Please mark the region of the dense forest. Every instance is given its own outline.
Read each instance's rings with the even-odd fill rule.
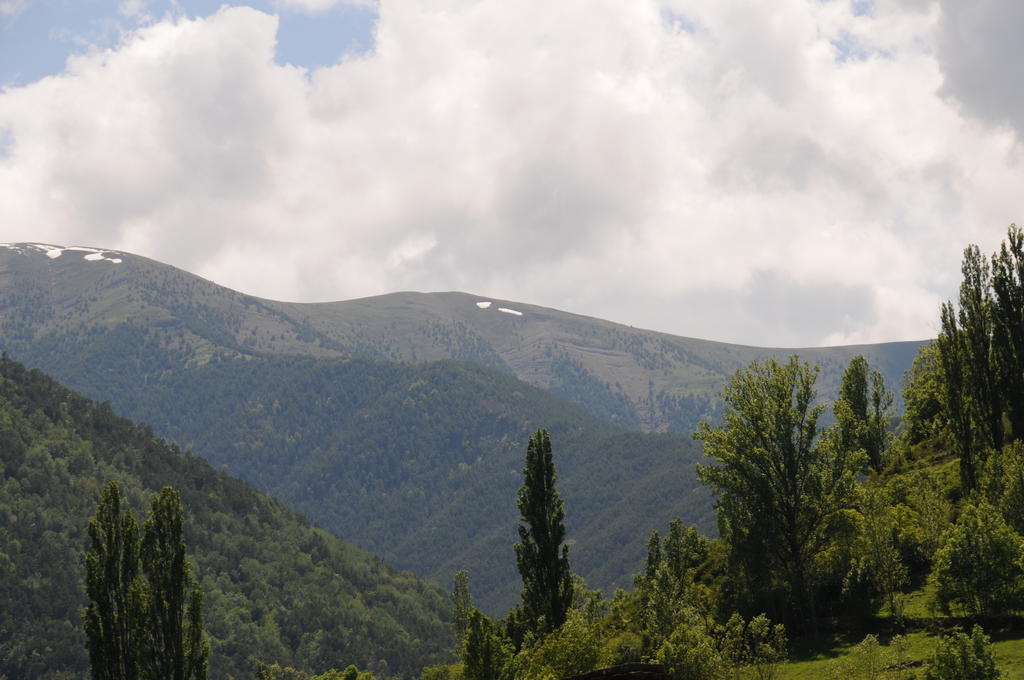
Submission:
[[[82,678],[87,665],[81,614],[85,605],[83,556],[88,545],[87,522],[107,481],[118,480],[129,506],[139,513],[168,484],[179,490],[186,514],[185,532],[198,581],[204,594],[206,627],[211,643],[210,678],[253,677],[257,665],[287,664],[307,673],[352,665],[397,677],[414,677],[427,659],[444,660],[451,646],[446,597],[438,587],[392,569],[370,555],[339,540],[244,483],[212,469],[206,462],[154,438],[149,429],[116,416],[107,405],[84,399],[45,376],[4,357],[0,361],[0,582],[0,678]]]
[[[609,590],[626,584],[643,555],[644,539],[633,531],[638,522],[663,522],[680,515],[710,531],[713,527],[710,496],[698,483],[693,468],[700,451],[688,436],[631,432],[596,418],[575,405],[496,370],[455,361],[407,365],[360,359],[344,360],[295,357],[223,358],[192,369],[121,382],[123,389],[110,391],[111,402],[169,439],[287,504],[321,527],[384,558],[388,563],[442,583],[457,569],[471,568],[484,594],[480,605],[493,612],[509,606],[516,596],[513,567],[502,557],[514,537],[515,508],[499,501],[515,492],[523,443],[534,429],[546,426],[560,442],[563,489],[576,510],[570,520],[573,537],[587,551],[576,567],[590,581]],[[146,364],[146,332],[122,329],[123,343],[117,349],[129,365]],[[478,513],[480,506],[493,507],[494,512]]]

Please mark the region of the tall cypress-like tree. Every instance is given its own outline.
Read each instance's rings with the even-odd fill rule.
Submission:
[[[835,405],[835,415],[840,428],[841,443],[848,449],[863,447],[863,429],[868,417],[868,385],[869,368],[867,360],[861,355],[856,355],[850,362],[843,374],[838,399]]]
[[[85,586],[89,601],[84,614],[84,625],[90,662],[90,672],[92,680],[134,680],[138,677],[137,666],[138,587],[139,539],[138,525],[130,510],[121,511],[121,493],[116,482],[110,481],[101,495],[96,514],[89,522],[88,531],[91,541],[91,547],[86,556],[86,575]]]
[[[963,279],[960,287],[958,305],[943,304],[941,317],[942,329],[936,344],[945,389],[943,409],[960,458],[962,484],[967,492],[977,488],[979,472],[990,452],[999,452],[1003,446],[1024,436],[1024,233],[1015,225],[1011,225],[1008,234],[1009,245],[1004,242],[988,263],[974,244],[965,249],[962,267]]]
[[[140,663],[141,677],[147,680],[200,680],[206,677],[209,646],[202,632],[202,597],[200,589],[195,586],[186,557],[183,529],[183,511],[178,491],[166,486],[153,500],[150,513],[145,522],[142,546],[142,565],[146,578]]]
[[[992,262],[993,316],[993,348],[999,371],[1001,390],[1006,397],[1006,407],[1010,428],[1010,440],[1024,439],[1024,232],[1015,224],[1009,227],[1007,241],[1002,243],[999,252],[993,255]]]
[[[862,449],[867,455],[867,462],[872,469],[879,471],[884,467],[884,456],[889,438],[889,422],[892,417],[893,394],[885,387],[883,374],[876,370],[871,370],[866,359],[861,355],[856,355],[852,360],[843,374],[839,397],[834,406],[834,413],[840,429],[840,442],[847,450]]]
[[[572,582],[567,546],[563,544],[565,533],[563,503],[555,487],[556,477],[549,434],[541,428],[529,441],[524,472],[524,482],[518,493],[518,506],[521,516],[521,523],[518,528],[520,542],[515,545],[517,564],[523,583],[521,610],[525,625],[537,636],[543,636],[559,628],[564,622],[572,600]]]
[[[453,607],[452,614],[452,625],[456,640],[456,651],[460,656],[464,649],[466,635],[469,625],[470,617],[475,608],[469,585],[469,576],[467,571],[461,570],[455,573],[453,581],[452,602]]]
[[[975,441],[974,429],[968,405],[967,381],[965,377],[964,356],[961,337],[954,308],[951,303],[943,303],[941,310],[941,331],[936,339],[937,354],[942,373],[943,407],[946,422],[953,440],[955,450],[959,458],[959,470],[962,487],[968,492],[977,488],[981,465]]]
[[[987,450],[998,451],[1004,443],[1003,430],[1003,395],[999,388],[998,367],[993,350],[993,309],[990,268],[977,246],[972,245],[965,250],[962,267],[963,279],[960,289],[959,310],[960,331],[963,338],[961,348],[965,355],[964,363],[970,398],[969,403],[981,442]]]

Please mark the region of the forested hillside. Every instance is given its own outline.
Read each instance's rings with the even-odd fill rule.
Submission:
[[[629,428],[690,434],[698,422],[714,417],[720,405],[718,393],[728,376],[754,359],[785,358],[794,352],[822,367],[819,385],[823,398],[834,398],[843,368],[855,354],[863,354],[894,385],[909,365],[920,343],[890,343],[859,347],[765,349],[673,336],[519,302],[455,293],[398,293],[357,300],[312,304],[287,303],[261,299],[232,291],[172,267],[134,255],[95,249],[16,244],[0,247],[0,347],[92,396],[104,398],[126,372],[121,350],[128,349],[140,378],[204,363],[214,356],[300,355],[318,357],[360,357],[407,362],[456,359],[508,371],[530,384],[560,395],[600,417]],[[144,338],[147,344],[144,353],[134,346]],[[686,309],[670,312],[685,317]]]
[[[569,516],[570,534],[585,549],[578,568],[594,586],[624,585],[642,557],[643,538],[628,529],[640,517],[659,527],[678,515],[711,531],[708,494],[696,486],[692,465],[698,455],[690,436],[698,421],[717,417],[724,377],[751,359],[773,351],[669,336],[533,306],[460,294],[398,294],[348,302],[317,304],[278,303],[236,293],[176,269],[126,253],[24,245],[0,248],[0,348],[127,414],[308,514],[324,527],[421,574],[444,581],[457,569],[470,568],[483,590],[480,603],[489,608],[507,605],[515,593],[509,564],[502,558],[512,531],[513,511],[498,501],[514,487],[523,442],[533,428],[549,427],[562,460],[565,491],[576,510]],[[822,395],[834,392],[845,363],[859,348],[809,349],[803,356],[823,363]],[[888,375],[901,373],[917,343],[860,348]],[[633,429],[668,429],[680,435],[639,435],[612,425]],[[428,363],[448,357],[467,363]]]
[[[109,398],[158,431],[287,503],[324,528],[385,558],[388,562],[444,583],[459,569],[471,569],[480,588],[480,604],[494,611],[508,606],[518,591],[509,557],[516,511],[507,501],[519,482],[524,444],[532,431],[543,426],[550,430],[559,454],[563,488],[571,501],[570,534],[580,547],[579,571],[591,584],[608,589],[626,584],[642,558],[645,537],[634,530],[637,525],[665,525],[677,515],[712,531],[710,496],[697,483],[693,468],[700,451],[688,436],[631,432],[619,429],[550,394],[493,369],[453,361],[410,365],[364,360],[269,358],[215,360],[201,367],[129,384]]]
[[[0,605],[0,678],[84,678],[87,663],[80,617],[85,603],[82,585],[87,521],[107,480],[117,480],[133,508],[139,512],[157,490],[168,484],[180,490],[186,513],[186,539],[205,598],[206,628],[212,640],[210,678],[252,677],[255,660],[284,663],[316,672],[353,663],[384,676],[415,677],[425,661],[443,659],[451,645],[447,596],[440,588],[388,567],[379,559],[341,541],[244,483],[212,469],[206,462],[154,438],[149,428],[117,417],[109,407],[78,396],[37,371],[29,371],[5,357],[0,362]]]

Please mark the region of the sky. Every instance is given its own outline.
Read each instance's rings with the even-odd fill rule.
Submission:
[[[536,304],[675,334],[765,346],[805,346],[920,339],[936,335],[940,302],[956,296],[962,250],[972,243],[991,253],[1024,212],[1024,3],[1001,0],[527,0],[269,0],[223,3],[200,0],[0,0],[0,241],[92,246],[146,255],[252,295],[294,301],[341,300],[403,290],[464,292]]]

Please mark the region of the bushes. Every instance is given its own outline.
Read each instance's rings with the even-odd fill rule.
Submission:
[[[945,535],[943,544],[936,553],[932,578],[936,586],[936,603],[945,614],[956,608],[969,616],[979,615],[994,616],[1008,613],[1019,608],[1021,601],[1023,572],[1021,565],[1024,542],[1006,523],[998,512],[989,504],[983,502],[977,505],[967,504],[958,520]]]
[[[925,680],[994,680],[1002,676],[995,663],[989,638],[983,632],[980,626],[975,625],[970,635],[961,632],[940,639],[935,649],[925,672]]]

